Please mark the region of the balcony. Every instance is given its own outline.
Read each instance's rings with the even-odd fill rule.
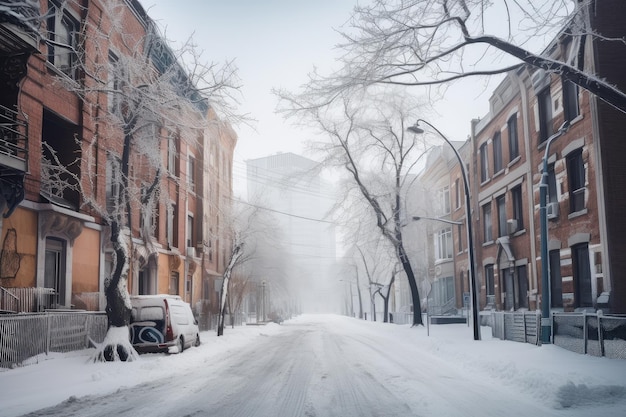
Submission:
[[[44,18],[40,15],[38,0],[24,0],[19,5],[11,6],[11,11],[0,11],[0,50],[10,55],[27,51],[37,51],[40,35],[39,31],[40,23]]]
[[[19,120],[17,112],[1,105],[0,106],[0,172],[6,173],[7,169],[17,171],[24,174],[27,170],[28,156],[27,144],[28,126],[26,122]]]

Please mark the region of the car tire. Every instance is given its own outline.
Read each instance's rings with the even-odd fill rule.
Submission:
[[[184,350],[184,340],[182,336],[177,340],[178,353],[182,353]]]
[[[196,347],[200,346],[201,343],[200,338],[198,333],[196,336],[196,338],[194,344],[195,348]]]

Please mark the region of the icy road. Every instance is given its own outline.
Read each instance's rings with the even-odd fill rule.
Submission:
[[[621,415],[626,405],[626,367],[622,361],[576,355],[553,346],[542,347],[492,340],[488,335],[489,328],[482,328],[487,340],[473,343],[470,330],[466,325],[432,326],[428,337],[425,329],[369,322],[338,316],[303,316],[269,328],[235,349],[226,349],[215,355],[207,356],[216,338],[205,337],[204,345],[177,355],[144,355],[134,372],[148,371],[155,361],[166,371],[152,381],[126,387],[123,363],[118,382],[121,390],[105,395],[74,396],[55,406],[33,412],[33,416],[288,416],[447,416],[546,416]],[[590,376],[605,369],[616,374],[607,379]],[[108,366],[83,364],[85,373],[94,366]],[[559,371],[559,364],[570,367]],[[162,377],[169,370],[172,376]],[[179,366],[171,369],[179,361]]]

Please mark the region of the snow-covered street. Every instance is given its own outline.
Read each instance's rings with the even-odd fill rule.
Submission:
[[[120,416],[396,416],[589,416],[623,416],[626,408],[626,361],[577,355],[554,346],[541,347],[491,339],[489,328],[483,328],[484,341],[473,342],[471,328],[464,325],[430,326],[430,337],[425,329],[371,322],[333,315],[304,315],[277,325],[226,328],[224,337],[217,338],[213,332],[202,333],[203,344],[180,355],[142,355],[141,360],[133,363],[95,364],[87,362],[89,351],[38,357],[38,363],[11,370],[0,370],[0,415],[91,416],[115,415]]]

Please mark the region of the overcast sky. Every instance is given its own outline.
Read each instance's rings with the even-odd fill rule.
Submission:
[[[279,152],[304,153],[302,143],[313,136],[305,130],[291,126],[274,112],[277,102],[270,90],[274,87],[284,87],[294,90],[307,80],[307,75],[315,65],[322,70],[330,70],[334,64],[335,46],[342,40],[335,30],[346,23],[357,0],[175,0],[141,0],[149,15],[167,30],[167,37],[178,42],[184,41],[193,33],[197,43],[205,51],[204,60],[219,62],[235,59],[243,86],[242,110],[257,120],[256,131],[243,126],[236,128],[239,138],[235,154],[234,174],[236,183],[242,181],[245,174],[245,160],[267,156]],[[488,99],[493,87],[484,86],[483,81],[474,79],[467,83],[461,83],[448,89],[445,102],[441,101],[435,104],[440,116],[433,116],[432,121],[452,140],[464,140],[468,137],[471,118],[483,117],[488,112]],[[468,83],[474,88],[468,90]]]

